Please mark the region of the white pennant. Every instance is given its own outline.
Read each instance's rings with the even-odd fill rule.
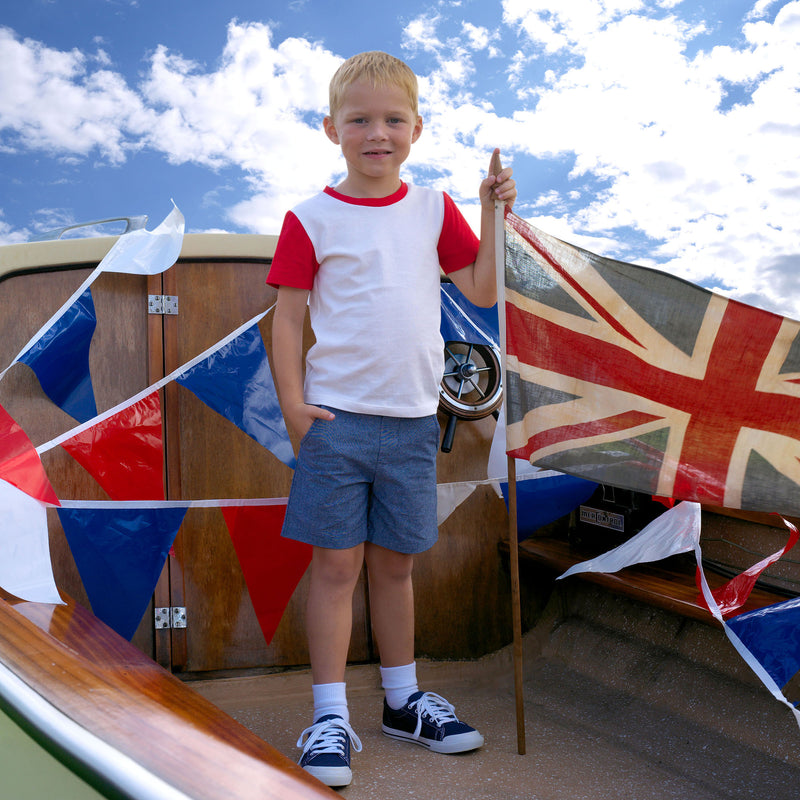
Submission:
[[[0,480],[0,571],[0,585],[7,592],[21,599],[33,602],[63,604],[55,584],[50,554],[45,505],[6,481]]]

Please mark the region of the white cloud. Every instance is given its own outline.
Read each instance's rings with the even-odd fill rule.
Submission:
[[[213,167],[236,164],[249,176],[255,195],[231,208],[231,219],[239,225],[259,230],[276,230],[289,203],[319,189],[338,169],[338,153],[321,132],[321,121],[327,107],[327,81],[319,81],[319,75],[331,75],[342,60],[317,44],[301,39],[287,39],[274,47],[270,27],[262,24],[242,24],[230,23],[227,42],[219,67],[211,73],[160,46],[153,56],[150,71],[142,89],[148,103],[159,110],[159,121],[149,145],[164,152],[172,163],[194,162]]]
[[[503,0],[503,19],[509,24],[515,25],[534,42],[543,46],[546,53],[556,53],[567,48],[580,50],[584,43],[611,21],[633,13],[643,6],[642,0],[572,0],[560,4],[545,0]]]
[[[778,0],[758,0],[747,16],[747,19],[757,19],[763,17],[772,5],[773,6]]]
[[[509,0],[504,4],[509,21],[517,21],[536,47],[552,52],[557,39],[582,56],[580,64],[554,69],[553,81],[535,87],[537,98],[534,108],[516,114],[516,121],[530,133],[526,139],[519,137],[520,148],[537,155],[560,153],[575,157],[571,183],[597,192],[590,201],[567,211],[567,222],[574,234],[604,234],[613,239],[615,230],[637,229],[655,244],[648,251],[668,270],[796,316],[800,310],[800,299],[778,290],[780,271],[797,262],[793,255],[799,253],[797,140],[800,133],[800,107],[797,51],[800,23],[800,2],[785,3],[772,22],[761,21],[744,25],[746,44],[687,55],[687,45],[705,29],[689,26],[672,15],[620,14],[622,6],[592,2],[594,14],[577,15],[578,4],[569,3],[548,15],[540,0]],[[725,109],[721,104],[730,88],[741,90],[742,102]],[[615,255],[631,258],[632,252],[618,244]]]
[[[141,133],[152,121],[140,98],[125,85],[125,81],[117,74],[103,69],[90,73],[87,66],[89,59],[77,50],[66,52],[56,50],[30,40],[20,41],[8,28],[0,28],[0,131],[7,131],[5,149],[40,149],[49,153],[85,156],[96,150],[112,163],[123,162],[131,145],[127,140],[127,133]]]
[[[800,245],[800,172],[796,154],[800,128],[800,64],[796,55],[800,37],[800,1],[759,0],[741,25],[742,37],[712,48],[710,32],[718,20],[692,20],[676,0],[504,0],[502,25],[491,30],[469,17],[469,8],[443,4],[410,20],[402,32],[403,50],[419,74],[425,128],[409,159],[407,176],[450,191],[474,224],[477,219],[477,188],[493,147],[499,145],[522,178],[518,208],[551,233],[607,255],[658,265],[674,273],[725,289],[758,304],[800,317],[796,278]],[[233,21],[228,27],[225,49],[212,68],[195,63],[163,45],[151,53],[140,84],[133,86],[114,70],[109,43],[96,38],[94,54],[57,50],[0,29],[0,153],[39,151],[64,159],[95,159],[119,165],[143,147],[161,153],[172,164],[194,163],[210,169],[239,168],[243,179],[232,190],[206,196],[206,202],[219,204],[236,224],[252,230],[276,232],[286,208],[336,178],[344,164],[319,127],[327,106],[327,82],[342,59],[322,44],[297,37],[276,41],[271,25]],[[552,181],[534,173],[530,163],[550,165]],[[0,240],[16,234],[0,221]]]
[[[3,212],[0,208],[0,246],[21,243],[28,241],[30,237],[29,231],[25,230],[14,230],[3,218]]]
[[[193,162],[213,169],[232,165],[240,167],[251,180],[258,199],[233,207],[233,220],[248,227],[275,230],[290,197],[297,198],[317,189],[339,168],[336,150],[321,133],[320,122],[327,105],[327,82],[318,78],[332,73],[342,60],[318,45],[302,39],[288,39],[273,47],[269,25],[230,23],[227,43],[217,70],[210,72],[161,46],[153,53],[143,85],[131,89],[120,75],[105,69],[91,70],[92,59],[76,50],[61,52],[29,40],[21,41],[8,29],[0,29],[0,130],[4,132],[3,150],[40,150],[65,158],[98,154],[112,165],[124,162],[131,152],[146,146],[162,153],[173,164]],[[250,213],[258,208],[258,220]]]

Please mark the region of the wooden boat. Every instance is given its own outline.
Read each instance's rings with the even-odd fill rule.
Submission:
[[[293,762],[192,689],[194,681],[211,682],[287,674],[308,664],[302,621],[307,579],[300,583],[270,644],[265,643],[227,529],[212,509],[193,509],[182,525],[149,607],[130,644],[95,618],[57,515],[47,511],[55,581],[68,604],[48,607],[0,595],[0,702],[7,728],[28,737],[63,764],[79,782],[76,797],[238,797],[313,798],[333,794],[297,768]],[[90,361],[98,408],[110,408],[167,375],[274,302],[275,292],[264,283],[275,236],[186,235],[178,264],[159,276],[102,273],[91,287],[98,320]],[[487,403],[478,415],[468,412],[439,458],[439,483],[476,482],[475,489],[441,526],[438,546],[419,557],[415,569],[417,651],[422,659],[473,663],[505,650],[512,638],[506,506],[486,480],[486,468],[495,422]],[[173,499],[285,497],[292,471],[249,437],[239,433],[195,397],[169,382],[162,390],[166,498]],[[100,262],[116,238],[96,237],[0,247],[0,357],[5,364]],[[552,576],[585,554],[567,517],[522,543],[520,554],[527,577],[523,592],[523,626],[534,631],[553,592]],[[635,569],[621,576],[593,576],[603,588],[689,619],[711,622],[697,604],[690,573],[678,564],[659,570]],[[738,515],[707,508],[704,534],[711,559],[742,569],[752,558],[740,548],[773,553],[783,535],[765,515]],[[74,426],[74,421],[47,398],[29,369],[15,366],[0,383],[0,403],[38,446]],[[104,501],[106,494],[67,453],[56,447],[41,458],[58,497]],[[378,656],[370,631],[367,582],[362,578],[356,590],[350,664],[374,664]],[[759,604],[798,593],[797,566],[780,565],[753,602]],[[148,296],[178,297],[179,314],[148,314]],[[153,620],[160,609],[183,609],[186,627],[157,627]],[[440,422],[447,429],[453,409],[444,404]],[[269,316],[259,326],[269,351]],[[584,538],[583,547],[602,548],[602,540]]]

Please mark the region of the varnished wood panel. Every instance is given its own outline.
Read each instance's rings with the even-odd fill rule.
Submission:
[[[416,557],[414,570],[416,651],[418,655],[436,658],[474,658],[498,649],[511,641],[511,608],[508,576],[500,562],[497,545],[507,534],[507,514],[504,502],[489,485],[479,485],[439,528],[439,539],[432,549]],[[490,446],[496,423],[492,415],[479,420],[458,422],[451,453],[439,453],[437,468],[439,483],[486,480]],[[440,413],[440,423],[443,431],[448,418]]]
[[[275,301],[276,292],[265,284],[267,263],[181,262],[159,277],[100,275],[92,290],[99,320],[91,352],[92,375],[100,411],[126,399],[199,354]],[[263,640],[224,521],[218,509],[191,509],[187,514],[157,590],[157,605],[187,607],[188,628],[154,632],[150,607],[133,641],[148,655],[156,655],[162,665],[190,672],[308,664],[304,628],[308,575],[301,582],[269,647]],[[439,543],[429,552],[416,557],[417,653],[437,657],[475,657],[505,645],[510,639],[508,580],[497,555],[497,544],[505,534],[505,506],[489,487],[481,487],[441,526]],[[173,499],[280,497],[288,495],[292,470],[174,381],[162,391],[169,498]],[[89,274],[88,269],[15,277],[0,283],[0,350],[7,363]],[[22,425],[37,445],[77,424],[45,398],[32,371],[19,364],[0,383],[0,401]],[[495,420],[489,417],[479,421],[458,423],[452,453],[439,455],[438,481],[484,480]],[[91,477],[60,447],[42,458],[58,494],[69,499],[108,499]],[[57,584],[85,605],[89,604],[54,510],[50,512],[51,547]],[[351,662],[376,658],[371,642],[366,580],[362,577],[355,592]],[[147,293],[176,294],[179,298],[179,316],[152,317],[146,314]],[[259,324],[267,351],[271,351],[271,318],[270,314]],[[307,326],[306,347],[314,340]]]
[[[507,520],[505,505],[490,486],[479,486],[440,527],[439,539],[432,549],[416,557],[414,571],[416,636],[415,643],[418,656],[447,659],[456,658],[476,658],[498,649],[511,641],[511,620],[510,587],[507,574],[501,568],[498,545]]]

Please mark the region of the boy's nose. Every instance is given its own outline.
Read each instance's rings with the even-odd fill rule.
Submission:
[[[384,125],[380,123],[376,123],[371,125],[368,133],[368,140],[382,140],[386,138],[386,130]]]

